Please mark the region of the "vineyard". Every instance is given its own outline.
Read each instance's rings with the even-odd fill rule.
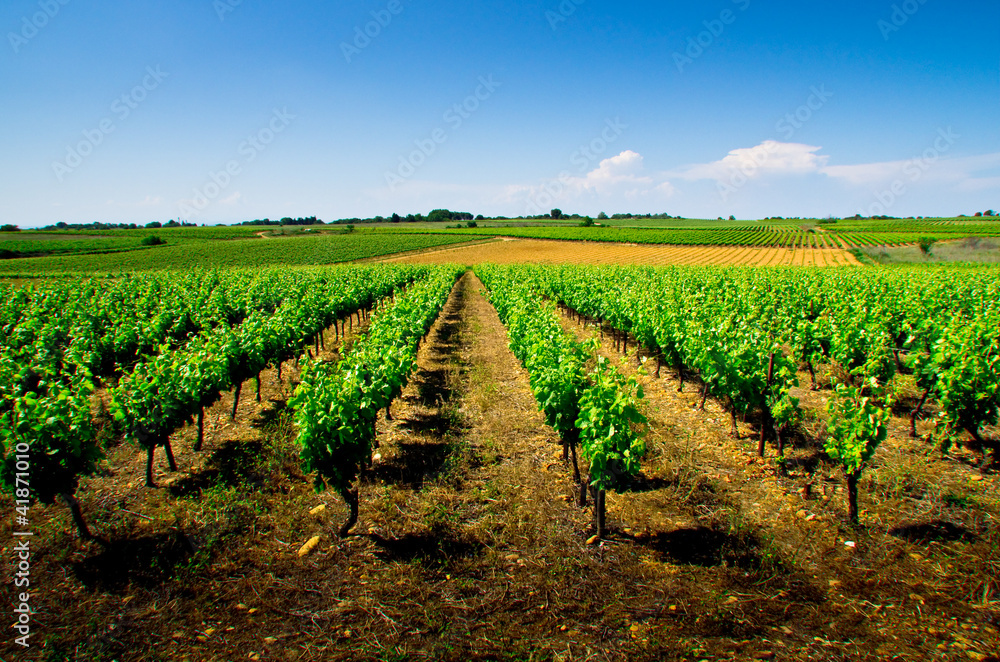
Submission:
[[[699,246],[776,247],[794,249],[848,249],[881,246],[897,246],[915,243],[923,239],[943,241],[967,237],[1000,237],[1000,223],[954,224],[917,221],[894,224],[856,224],[846,221],[829,226],[803,222],[802,226],[790,224],[773,225],[764,221],[756,224],[736,224],[723,228],[701,228],[697,229],[626,227],[557,227],[499,228],[462,230],[461,233],[549,240]]]
[[[31,527],[31,650],[5,642],[4,654],[39,660],[616,659],[895,659],[992,660],[1000,640],[1000,494],[993,471],[1000,460],[1000,281],[992,268],[864,269],[504,265],[481,263],[474,267],[395,264],[137,273],[107,279],[70,277],[1,286],[0,353],[4,507],[24,520],[5,519],[3,536]],[[760,236],[787,235],[799,248],[835,247],[829,235],[775,229]]]
[[[520,247],[536,254],[510,261],[667,265],[722,264],[820,266],[856,265],[862,254],[895,249],[907,250],[940,242],[983,242],[992,262],[997,260],[995,244],[1000,235],[1000,222],[991,219],[766,219],[760,222],[671,219],[617,219],[607,226],[580,227],[578,223],[533,221],[529,228],[519,220],[483,222],[484,227],[449,228],[440,223],[394,223],[366,225],[297,227],[262,230],[262,226],[226,227],[188,227],[80,232],[12,232],[0,237],[0,274],[9,278],[85,274],[112,274],[170,269],[327,265],[362,260],[429,254],[461,246],[471,250],[448,259],[469,264],[485,261],[505,261],[504,256],[480,255],[473,248],[487,248],[498,239],[521,239]],[[970,258],[961,251],[948,261]]]
[[[16,259],[5,259],[0,265],[3,274],[8,277],[89,273],[112,274],[135,271],[184,270],[195,268],[235,268],[281,266],[327,265],[469,242],[470,238],[447,234],[366,232],[305,235],[278,238],[248,237],[246,232],[237,233],[234,228],[181,228],[174,230],[120,231],[100,239],[67,240],[71,235],[56,235],[40,241],[0,241],[0,251],[9,250]],[[143,247],[140,239],[154,235],[163,239],[166,245]],[[52,253],[43,257],[15,257],[33,251]],[[75,251],[70,254],[62,254],[71,249]]]

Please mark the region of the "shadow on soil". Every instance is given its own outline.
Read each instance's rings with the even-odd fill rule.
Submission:
[[[219,485],[228,487],[243,486],[255,488],[263,488],[267,482],[260,468],[260,461],[264,451],[260,441],[245,442],[232,440],[226,442],[212,454],[205,471],[184,478],[171,485],[169,489],[173,496],[180,497],[201,494],[203,490]]]
[[[423,533],[411,533],[395,539],[387,539],[374,533],[367,536],[380,548],[375,555],[383,560],[408,563],[416,562],[431,566],[444,566],[455,560],[477,556],[481,552],[482,546],[479,542],[465,538],[450,531],[430,531]]]
[[[957,541],[968,542],[974,542],[978,539],[976,535],[969,531],[965,527],[943,520],[934,521],[902,526],[890,530],[889,534],[915,543],[928,544],[934,542],[953,542]]]
[[[679,484],[679,480],[675,479],[671,480],[659,477],[649,477],[641,472],[634,476],[623,479],[621,484],[614,489],[619,493],[642,493],[671,488],[677,488]]]
[[[74,564],[74,574],[90,590],[120,592],[128,586],[153,587],[170,579],[174,573],[174,568],[192,555],[194,550],[189,540],[179,532],[115,541],[108,544],[101,553]]]
[[[429,360],[437,364],[446,365],[458,363],[459,337],[461,318],[459,312],[461,308],[461,294],[457,294],[455,302],[442,315],[441,322],[436,331],[428,340],[432,345]],[[453,396],[453,390],[449,382],[449,372],[446,368],[430,369],[422,368],[414,375],[413,382],[417,387],[417,396],[405,398],[411,404],[431,410],[437,410]],[[427,431],[447,430],[449,421],[436,422],[434,416],[425,416],[423,420],[405,421],[401,427],[418,432]]]
[[[271,398],[269,400],[270,406],[265,409],[256,416],[251,422],[251,427],[255,429],[262,429],[276,422],[287,409],[287,401]]]
[[[367,479],[419,489],[428,480],[436,477],[445,467],[454,446],[447,438],[460,430],[461,424],[449,406],[454,391],[451,376],[446,366],[460,363],[459,353],[462,300],[463,295],[460,288],[441,314],[440,323],[428,338],[430,367],[420,367],[411,381],[417,386],[417,395],[401,398],[414,408],[405,416],[398,419],[397,430],[419,437],[417,441],[401,441],[396,444],[396,452],[366,473]]]
[[[450,445],[442,441],[438,443],[400,443],[396,445],[397,450],[394,456],[382,462],[366,473],[366,478],[374,482],[383,481],[388,484],[404,485],[416,490],[421,488],[426,480],[434,479],[444,467],[450,453]]]
[[[761,558],[758,552],[759,548],[757,541],[749,537],[740,537],[727,534],[705,527],[679,529],[666,533],[658,533],[641,543],[659,553],[663,561],[675,564],[708,567],[725,565],[746,569],[753,569],[761,566]]]
[[[824,457],[821,452],[814,446],[803,443],[801,446],[796,445],[796,447],[809,447],[813,449],[813,452],[807,455],[786,458],[785,466],[788,471],[801,471],[810,474],[814,473],[822,463],[824,465]]]

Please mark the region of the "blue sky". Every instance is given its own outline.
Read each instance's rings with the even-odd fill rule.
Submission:
[[[324,219],[423,212],[440,207],[489,215],[525,215],[558,207],[569,213],[662,212],[689,217],[844,216],[856,214],[951,215],[1000,208],[1000,3],[931,0],[810,2],[723,0],[696,3],[553,0],[523,3],[392,0],[341,3],[204,0],[147,1],[9,0],[0,7],[0,85],[5,92],[0,105],[0,221],[28,227],[57,222],[142,222],[180,218],[203,224],[314,214]]]

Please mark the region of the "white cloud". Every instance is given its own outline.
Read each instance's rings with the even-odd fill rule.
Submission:
[[[751,178],[767,174],[806,174],[820,172],[826,167],[829,156],[817,154],[821,147],[795,143],[785,143],[769,140],[754,147],[734,149],[723,159],[705,164],[689,165],[670,174],[689,181],[710,179],[727,180],[738,174]]]
[[[702,164],[692,164],[666,174],[673,179],[693,182],[714,180],[724,203],[749,183],[773,176],[802,176],[801,186],[795,189],[785,186],[783,195],[789,199],[823,195],[835,200],[839,191],[839,204],[852,204],[868,211],[873,200],[892,199],[893,203],[902,196],[884,191],[904,190],[914,206],[921,200],[937,198],[953,200],[961,194],[987,194],[1000,188],[1000,152],[966,157],[949,156],[955,137],[950,131],[941,131],[931,146],[917,157],[902,160],[839,165],[830,165],[831,156],[820,154],[821,147],[803,144],[766,141],[754,147],[734,149],[720,160]],[[813,176],[814,180],[806,181],[805,176]]]
[[[586,174],[583,180],[583,185],[595,187],[610,184],[626,182],[640,182],[647,183],[651,181],[648,177],[642,177],[638,174],[643,170],[643,157],[634,151],[626,150],[618,155],[601,161],[598,168]]]
[[[654,189],[665,197],[669,197],[674,195],[678,191],[669,181],[665,181],[658,186]]]
[[[654,175],[646,174],[643,155],[631,150],[626,150],[617,155],[600,161],[596,168],[581,175],[562,174],[559,178],[535,184],[507,186],[498,201],[524,205],[526,214],[543,213],[550,206],[560,205],[567,206],[587,204],[617,204],[621,201],[647,200],[651,201],[667,199],[675,193],[675,189],[663,174]]]
[[[768,140],[755,146],[734,149],[717,161],[683,166],[665,172],[648,170],[643,155],[630,149],[592,164],[589,171],[563,173],[556,178],[511,184],[477,184],[440,181],[410,180],[392,190],[385,188],[363,190],[361,200],[377,200],[380,206],[402,209],[430,209],[440,207],[486,213],[520,215],[543,214],[556,207],[572,212],[593,214],[599,211],[667,211],[693,217],[737,216],[751,218],[767,215],[848,215],[869,210],[883,191],[891,191],[896,180],[905,183],[906,193],[895,196],[890,213],[904,215],[954,213],[966,206],[988,208],[994,193],[1000,193],[1000,153],[955,158],[943,151],[908,160],[839,165],[829,163],[836,157],[824,154],[821,146]],[[720,187],[727,187],[728,194],[720,199]]]
[[[850,165],[828,166],[821,171],[831,178],[844,180],[853,185],[863,185],[891,180],[901,175],[906,164],[906,161],[895,161]]]

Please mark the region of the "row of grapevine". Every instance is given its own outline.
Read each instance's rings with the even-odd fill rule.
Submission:
[[[915,371],[928,395],[934,395],[941,411],[936,430],[944,451],[961,431],[984,443],[978,430],[996,421],[1000,386],[1000,308],[998,286],[990,271],[878,272],[848,271],[713,269],[663,269],[556,267],[526,269],[521,276],[559,303],[619,331],[615,341],[625,347],[630,336],[655,353],[658,371],[661,362],[676,369],[682,385],[686,371],[700,377],[704,398],[715,396],[732,415],[757,419],[760,428],[759,451],[763,456],[768,437],[777,441],[779,459],[783,456],[785,435],[801,416],[797,400],[790,395],[800,363],[814,374],[817,363],[830,364],[839,387],[831,411],[842,421],[854,421],[846,428],[832,427],[830,455],[841,460],[854,488],[862,465],[884,434],[878,426],[870,430],[844,412],[891,404],[887,387],[898,371]],[[856,403],[855,409],[836,409],[841,399]]]
[[[543,302],[538,294],[522,279],[523,274],[520,268],[482,265],[475,270],[489,291],[489,296],[509,334],[511,349],[527,370],[533,392],[549,424],[559,433],[564,445],[564,459],[571,453],[575,478],[580,484],[580,506],[585,505],[588,486],[594,499],[595,534],[601,538],[605,533],[605,493],[619,484],[621,477],[638,473],[645,450],[642,433],[645,420],[638,407],[643,394],[641,387],[633,378],[626,379],[602,357],[593,360],[594,347],[580,344],[562,330],[552,305]],[[589,464],[589,478],[581,480],[576,458],[577,442]]]
[[[659,228],[575,227],[484,228],[472,230],[462,230],[462,234],[471,234],[568,241],[610,242],[614,243],[701,246],[791,247],[807,247],[811,234],[797,227],[789,229],[770,229],[764,226],[731,229],[671,229]]]
[[[312,338],[341,318],[367,308],[411,281],[417,271],[404,268],[380,272],[355,272],[352,277],[339,281],[335,289],[329,292],[315,289],[300,291],[271,314],[253,313],[236,328],[220,328],[216,332],[198,337],[175,351],[166,348],[151,360],[141,363],[111,391],[112,412],[129,436],[147,451],[147,485],[153,485],[153,455],[157,447],[164,446],[171,469],[175,470],[169,439],[171,432],[198,416],[199,435],[195,450],[200,450],[204,408],[216,402],[224,391],[234,390],[233,417],[236,411],[243,382],[255,376],[259,390],[261,371],[301,354]]]
[[[378,310],[366,335],[356,342],[347,356],[339,362],[307,361],[302,369],[300,383],[289,402],[295,413],[295,422],[304,470],[316,473],[316,490],[331,487],[341,495],[350,508],[349,518],[339,532],[345,537],[358,519],[359,495],[354,483],[360,470],[371,463],[378,411],[388,408],[405,386],[415,366],[420,341],[426,335],[448,298],[456,279],[463,269],[452,267],[436,267],[430,274]]]
[[[385,231],[364,229],[352,232],[327,227],[324,231],[284,237],[279,240],[231,237],[224,240],[214,239],[207,234],[191,235],[201,229],[179,228],[174,231],[157,231],[169,244],[150,249],[100,254],[55,255],[4,260],[0,265],[4,277],[36,277],[40,274],[95,273],[117,276],[129,272],[162,272],[168,270],[178,273],[209,267],[220,270],[301,267],[330,265],[449,245],[468,241],[467,237],[435,231],[413,231],[409,227]],[[134,241],[138,242],[142,235],[135,235]]]
[[[157,446],[163,445],[173,466],[168,437],[176,428],[191,420],[218,398],[222,391],[239,387],[243,380],[266,367],[297,355],[313,336],[342,316],[349,315],[429,271],[420,267],[367,267],[301,276],[299,284],[287,279],[282,304],[272,313],[253,311],[236,327],[223,322],[177,346],[166,344],[140,362],[110,390],[111,409],[126,434],[148,450],[147,482],[152,483],[152,454]],[[74,496],[79,477],[91,474],[104,454],[97,441],[90,396],[97,384],[84,367],[67,365],[61,370],[43,370],[6,386],[0,406],[0,452],[4,454],[0,483],[18,495],[19,463],[24,464],[23,455],[31,455],[31,497],[49,503],[61,496],[71,507],[82,537],[90,537]],[[0,367],[12,374],[21,368],[17,351],[0,353]],[[277,277],[271,272],[260,275],[263,281]]]
[[[131,365],[143,355],[156,351],[164,343],[180,343],[191,335],[223,325],[236,325],[253,311],[273,312],[293,286],[303,285],[303,279],[275,272],[266,277],[246,271],[226,272],[194,272],[173,277],[130,275],[117,279],[63,279],[21,287],[5,286],[0,307],[0,349],[9,366],[15,362],[22,377],[29,374],[57,374],[65,370],[78,371],[101,378],[111,377]]]

